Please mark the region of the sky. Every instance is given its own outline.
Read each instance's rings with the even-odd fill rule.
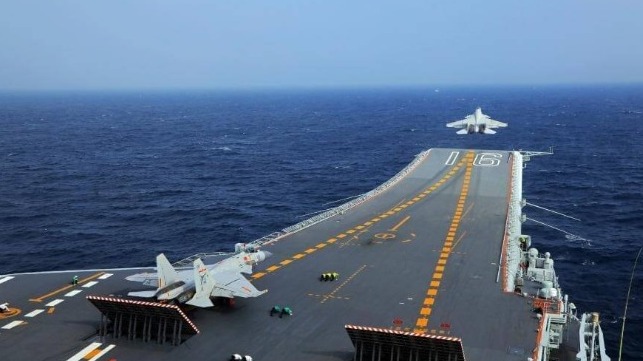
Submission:
[[[399,0],[395,1],[321,0],[3,0],[0,7],[0,90],[204,89],[256,88],[486,85],[520,85],[610,83],[643,83],[643,1],[637,0]]]

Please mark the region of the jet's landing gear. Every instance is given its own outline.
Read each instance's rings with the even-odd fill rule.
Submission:
[[[235,299],[233,298],[221,297],[217,297],[212,299],[213,303],[218,307],[227,308],[234,308],[235,306]]]
[[[232,354],[230,358],[230,361],[253,361],[252,357],[248,355],[242,356],[239,354]]]

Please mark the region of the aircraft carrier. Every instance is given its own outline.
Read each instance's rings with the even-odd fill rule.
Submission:
[[[125,294],[145,288],[124,279],[142,269],[82,270],[0,275],[0,302],[9,302],[0,316],[0,360],[111,360],[228,360],[235,354],[262,360],[608,360],[597,314],[579,314],[568,296],[560,289],[552,255],[535,249],[530,237],[521,233],[522,209],[522,170],[529,156],[525,152],[454,149],[431,149],[417,155],[411,163],[383,185],[347,203],[249,244],[251,248],[269,251],[273,256],[255,266],[249,278],[257,289],[270,291],[258,297],[217,303],[214,308],[195,308],[131,299]],[[190,266],[193,259],[199,257],[209,264],[226,255],[201,254],[176,263],[176,267]],[[274,305],[292,310],[292,315],[270,315]],[[336,273],[340,276],[332,282],[319,280],[323,273]],[[78,284],[70,283],[78,275]]]

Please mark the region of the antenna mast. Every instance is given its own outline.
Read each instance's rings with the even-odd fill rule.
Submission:
[[[623,338],[625,326],[626,319],[626,315],[629,301],[631,288],[633,281],[634,275],[640,254],[641,254],[641,250],[643,250],[643,246],[642,248],[640,248],[636,258],[634,264],[632,271],[628,289],[626,301],[623,316],[622,328],[621,330],[619,350],[619,355],[618,360],[621,361],[622,348],[623,344]]]

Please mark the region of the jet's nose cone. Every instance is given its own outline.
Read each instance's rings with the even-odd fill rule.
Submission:
[[[261,251],[264,253],[265,257],[266,258],[271,257],[273,254],[271,252],[267,251]]]

